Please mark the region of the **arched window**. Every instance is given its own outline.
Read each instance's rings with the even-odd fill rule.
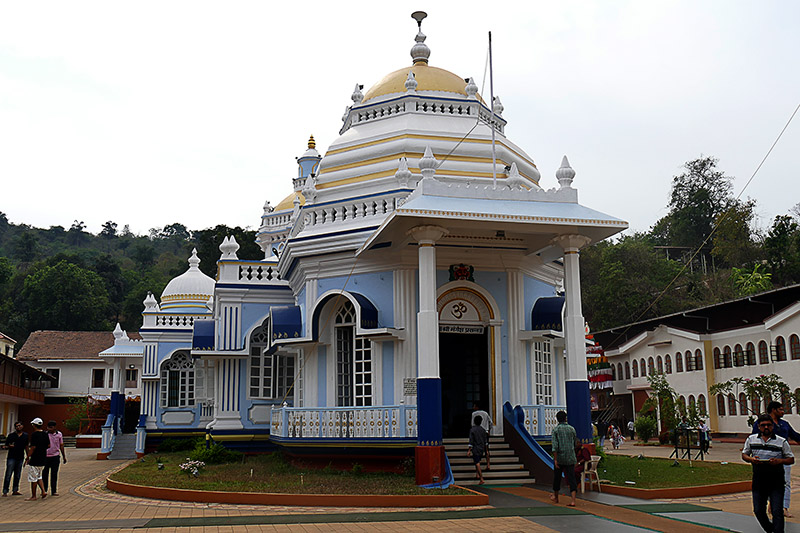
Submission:
[[[714,368],[717,369],[722,368],[723,366],[721,355],[720,351],[718,347],[715,347],[713,351],[714,364]]]
[[[683,371],[683,357],[680,351],[675,354],[675,365],[676,373],[684,372]],[[689,354],[688,350],[686,354]],[[688,361],[688,356],[687,359]]]
[[[717,403],[718,415],[721,416],[725,416],[725,400],[723,395],[717,395]]]
[[[745,393],[740,393],[739,396],[739,404],[740,414],[745,415],[747,414],[747,399]]]
[[[707,408],[705,396],[701,393],[698,397],[697,405],[697,409],[700,415],[700,416],[705,417],[707,416]]]
[[[632,370],[634,379],[635,377],[636,379],[639,375],[639,366],[637,361],[635,360],[633,360],[633,364],[632,365],[633,369]]]
[[[170,358],[162,363],[160,384],[161,406],[165,408],[177,408],[194,406],[195,385],[194,380],[194,363],[187,350],[178,350]]]
[[[293,404],[293,394],[298,387],[291,387],[295,377],[295,356],[279,352],[269,353],[269,324],[267,320],[262,325],[256,328],[250,336],[249,369],[249,397],[260,399],[275,399],[286,400],[289,404]]]
[[[762,411],[760,407],[760,401],[758,397],[753,397],[751,400],[751,410],[754,416],[756,416],[762,413]]]
[[[626,361],[624,366],[625,370],[625,379],[631,379],[631,372],[630,365],[628,361]]]
[[[768,346],[766,342],[762,340],[758,343],[759,363],[762,364],[769,364],[769,357]]]
[[[745,349],[745,365],[752,366],[756,364],[756,360],[755,347],[752,342],[748,342]]]
[[[647,366],[648,375],[652,375],[655,371],[655,368],[654,359],[652,356],[648,358],[648,368]]]
[[[783,337],[778,336],[775,343],[776,361],[786,361],[787,358],[785,341]]]
[[[680,408],[680,412],[683,414],[687,412],[686,409],[686,398],[682,395],[681,395],[678,400]]]
[[[612,378],[613,382],[617,380],[617,374],[616,365],[613,364],[613,362],[610,366],[611,370]]]
[[[623,368],[621,361],[617,366],[617,373],[619,381],[624,379]]]
[[[640,367],[641,377],[646,377],[647,374],[646,369],[646,364],[644,358],[640,359]]]
[[[698,348],[695,352],[695,358],[694,362],[695,364],[694,369],[697,370],[703,370],[704,366],[703,365],[703,354],[701,350],[699,349]]]
[[[662,357],[663,356],[659,355],[657,357],[657,369],[659,373],[664,373],[664,370]]]
[[[796,334],[792,334],[790,337],[790,349],[791,359],[794,360],[800,359],[800,337]]]
[[[732,351],[730,346],[726,345],[723,350],[723,368],[732,368]]]
[[[667,374],[671,374],[672,372],[672,362],[671,357],[668,353],[667,355],[666,353],[664,362],[665,366],[665,373]]]
[[[728,397],[728,411],[730,416],[736,416],[737,414],[736,404],[736,400],[733,394],[729,394]]]
[[[689,407],[696,405],[696,401],[694,395],[689,395],[688,402]]]
[[[339,309],[335,317],[334,332],[336,360],[337,398],[337,406],[371,406],[373,389],[372,372],[372,352],[371,339],[355,336],[356,313],[353,304],[347,299],[344,303]]]
[[[740,344],[736,344],[734,348],[734,353],[733,364],[738,367],[743,366],[747,363],[745,363],[744,351]]]

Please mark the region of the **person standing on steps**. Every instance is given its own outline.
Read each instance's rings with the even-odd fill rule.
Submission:
[[[784,408],[782,403],[777,401],[770,401],[767,406],[767,413],[773,422],[773,433],[787,440],[791,439],[800,444],[800,435],[787,421],[783,420],[784,413]],[[785,484],[783,502],[784,515],[787,517],[794,517],[790,514],[791,480],[791,466],[788,464],[784,464],[784,476]],[[758,433],[759,430],[757,422],[753,427],[753,434]]]
[[[486,451],[488,444],[488,435],[481,425],[482,421],[482,417],[478,415],[473,418],[473,424],[469,434],[469,446],[467,455],[472,457],[474,463],[476,468],[476,473],[479,480],[479,484],[484,484],[484,480],[481,468],[481,460]]]
[[[34,426],[34,430],[30,437],[29,445],[25,462],[28,466],[28,480],[31,484],[31,497],[27,500],[34,501],[37,499],[36,492],[37,485],[41,491],[43,500],[47,495],[43,484],[42,475],[42,471],[46,463],[46,455],[50,442],[47,433],[43,431],[43,423],[42,419],[37,417],[30,422]]]
[[[50,443],[46,453],[46,463],[43,474],[44,493],[49,491],[51,496],[58,496],[57,488],[58,474],[61,459],[65,465],[67,461],[63,441],[63,436],[61,432],[56,429],[57,424],[56,421],[52,420],[47,423],[47,432]]]
[[[794,458],[787,440],[774,433],[774,425],[772,417],[767,414],[762,414],[758,418],[756,423],[759,430],[759,434],[751,434],[747,439],[742,450],[742,459],[753,465],[752,494],[754,514],[762,528],[767,532],[784,533],[784,515],[781,511],[785,484],[783,466],[794,464]],[[772,521],[770,521],[766,509],[768,500],[772,511]]]
[[[554,429],[552,435],[552,450],[555,469],[553,483],[553,494],[550,498],[554,503],[558,503],[562,475],[566,476],[569,485],[571,496],[571,501],[567,506],[576,507],[577,485],[575,471],[575,467],[577,460],[575,452],[577,442],[576,430],[567,423],[567,413],[560,410],[556,415],[558,424]]]
[[[23,431],[24,425],[19,421],[15,423],[15,432],[9,435],[3,448],[9,450],[6,463],[6,468],[3,486],[3,497],[8,497],[9,487],[13,475],[13,484],[12,495],[22,495],[19,491],[19,487],[22,469],[25,459],[25,453],[28,443],[29,438],[27,433]]]
[[[493,422],[489,415],[486,411],[480,409],[478,404],[473,404],[473,410],[471,420],[474,427],[476,417],[480,417],[482,421],[480,424],[487,433],[487,438],[485,454],[486,458],[486,470],[490,471],[490,452],[488,439],[488,435],[490,435],[493,427]]]

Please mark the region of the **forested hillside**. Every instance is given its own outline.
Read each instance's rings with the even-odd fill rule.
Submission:
[[[758,224],[755,201],[734,198],[730,178],[718,169],[715,158],[706,157],[685,163],[683,174],[673,177],[667,215],[656,222],[648,232],[628,234],[583,250],[581,254],[582,293],[585,318],[594,331],[800,282],[800,204],[787,213]],[[141,324],[142,303],[148,290],[159,296],[168,281],[186,270],[191,248],[197,247],[203,272],[214,278],[221,239],[233,234],[241,247],[238,254],[241,259],[261,259],[264,255],[255,243],[255,231],[221,226],[193,231],[178,223],[151,230],[147,236],[137,235],[109,220],[97,236],[86,232],[84,224],[76,220],[68,230],[58,225],[45,230],[11,222],[0,212],[0,330],[18,341],[20,347],[31,331],[42,329],[69,330],[109,330],[118,321],[125,330],[137,330]]]
[[[178,223],[151,230],[147,236],[134,235],[125,227],[120,231],[114,221],[107,221],[99,235],[86,232],[84,224],[76,220],[69,229],[59,226],[43,229],[9,222],[6,215],[0,212],[0,331],[14,338],[20,347],[32,331],[42,329],[65,330],[109,330],[118,321],[125,330],[137,330],[141,324],[142,302],[149,290],[158,296],[170,279],[186,271],[191,250],[196,247],[201,260],[200,269],[213,278],[216,274],[216,263],[220,254],[218,247],[225,235],[234,235],[241,247],[238,254],[241,259],[262,259],[263,254],[255,241],[255,232],[238,227],[230,228],[224,225],[193,231]]]

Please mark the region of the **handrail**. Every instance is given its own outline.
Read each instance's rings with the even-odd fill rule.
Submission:
[[[513,408],[510,403],[506,402],[503,407],[503,416],[504,438],[514,450],[523,463],[526,469],[533,474],[537,484],[551,484],[553,480],[555,464],[553,459],[547,451],[530,435],[525,427],[525,415],[520,405]]]

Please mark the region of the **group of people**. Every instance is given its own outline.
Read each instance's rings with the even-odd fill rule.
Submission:
[[[45,431],[43,419],[36,417],[31,422],[33,429],[30,435],[24,431],[24,425],[19,421],[15,423],[15,431],[7,436],[3,449],[8,449],[2,497],[8,497],[10,487],[13,495],[22,495],[20,491],[20,481],[23,466],[27,465],[27,476],[31,486],[31,497],[27,500],[32,501],[37,500],[37,488],[41,494],[43,500],[48,494],[48,489],[51,496],[58,496],[57,488],[59,465],[67,462],[62,434],[57,428],[57,422],[50,420]]]
[[[601,448],[604,448],[606,438],[610,441],[614,449],[618,449],[625,440],[622,427],[614,423],[608,423],[599,418],[593,425],[593,430],[594,436],[598,437],[598,443]],[[630,438],[633,439],[634,436],[633,421],[629,421],[627,427]]]

